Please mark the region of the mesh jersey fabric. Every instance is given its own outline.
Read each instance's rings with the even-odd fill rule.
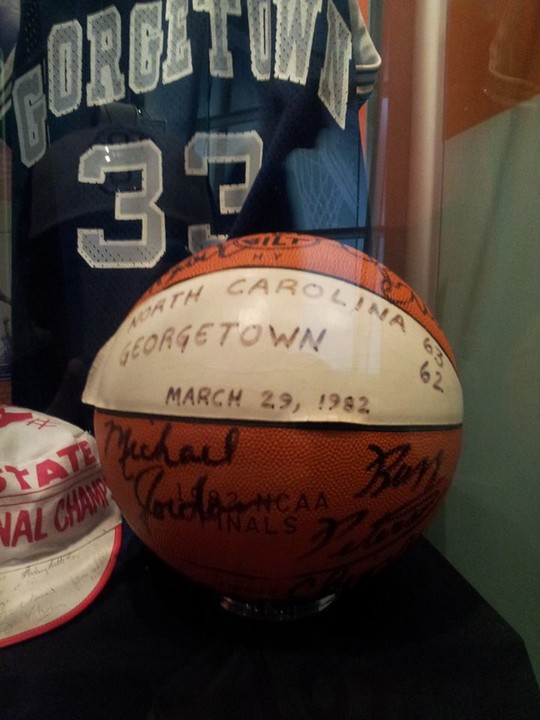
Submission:
[[[368,223],[366,179],[357,112],[371,91],[380,62],[355,0],[233,0],[227,3],[176,0],[150,3],[81,1],[47,3],[23,0],[15,63],[11,110],[8,114],[10,144],[13,149],[14,244],[13,329],[14,348],[13,397],[17,403],[46,410],[59,390],[67,367],[75,357],[85,368],[143,291],[171,265],[197,249],[242,234],[284,229],[342,236],[345,242],[362,245]]]

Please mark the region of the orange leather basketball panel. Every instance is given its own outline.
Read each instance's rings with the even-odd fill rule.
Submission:
[[[96,410],[95,428],[105,476],[129,524],[146,544],[171,565],[197,581],[228,595],[257,599],[308,599],[337,589],[389,561],[426,528],[449,485],[457,462],[461,439],[461,429],[410,431],[387,429],[316,430],[266,426],[191,422],[169,419],[125,417]]]

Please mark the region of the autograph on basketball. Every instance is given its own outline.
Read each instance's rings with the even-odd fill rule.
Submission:
[[[172,423],[166,423],[156,443],[152,446],[137,440],[129,423],[122,424],[114,420],[110,420],[106,422],[107,432],[104,447],[106,456],[110,452],[112,443],[116,442],[116,448],[120,450],[118,461],[124,479],[130,481],[134,480],[134,467],[129,463],[137,464],[141,462],[153,462],[164,468],[176,468],[192,464],[202,465],[210,468],[232,463],[239,440],[239,430],[235,427],[229,428],[223,442],[223,447],[217,450],[207,443],[197,450],[192,444],[185,444],[173,451],[172,433],[173,429]]]
[[[280,533],[293,534],[297,531],[298,514],[329,510],[329,503],[325,492],[321,490],[314,492],[288,490],[273,492],[254,487],[248,497],[240,497],[238,492],[228,488],[220,490],[211,472],[232,464],[240,441],[240,429],[235,427],[228,428],[219,448],[203,445],[198,451],[190,443],[172,451],[171,446],[172,425],[166,424],[156,443],[151,446],[137,441],[130,425],[111,420],[107,422],[107,435],[105,443],[105,455],[119,453],[116,459],[124,481],[130,484],[143,522],[156,521],[171,521],[187,523],[197,521],[203,525],[213,522],[220,530],[228,533],[243,532],[272,536]],[[174,480],[167,474],[174,471]],[[195,473],[189,472],[193,467],[197,468]]]

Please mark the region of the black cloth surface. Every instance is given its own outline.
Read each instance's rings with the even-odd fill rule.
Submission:
[[[338,720],[540,720],[540,693],[522,640],[426,540],[417,541],[404,556],[375,577],[346,592],[332,606],[317,617],[282,624],[243,620],[221,609],[214,595],[194,586],[165,567],[132,539],[109,585],[90,608],[69,623],[49,633],[0,651],[0,720]]]

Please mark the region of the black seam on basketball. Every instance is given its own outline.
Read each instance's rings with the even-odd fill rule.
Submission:
[[[334,431],[357,432],[416,432],[449,431],[462,428],[462,423],[424,424],[388,425],[346,423],[337,421],[303,421],[299,422],[289,421],[273,421],[231,418],[209,418],[145,412],[125,411],[108,409],[96,407],[96,411],[104,415],[127,418],[141,418],[147,420],[152,420],[170,422],[180,422],[190,424],[205,424],[227,426],[262,427],[284,429],[293,429],[305,431],[325,432],[326,433]]]

